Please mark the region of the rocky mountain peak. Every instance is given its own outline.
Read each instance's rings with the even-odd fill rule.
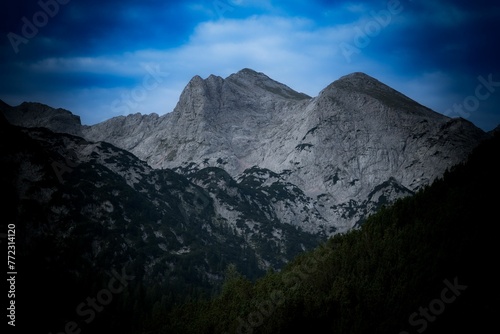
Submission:
[[[197,75],[195,75],[189,82],[186,87],[193,86],[195,86],[203,84],[203,78],[201,76]]]
[[[212,85],[215,83],[220,83],[224,80],[223,79],[222,77],[211,74],[210,76],[205,79],[198,75],[196,75],[193,77],[185,88],[186,89],[197,87],[201,87],[205,88],[210,85]]]
[[[174,110],[174,115],[189,114],[193,116],[201,114],[203,110],[212,109],[214,104],[217,105],[220,100],[221,96],[220,97],[221,86],[224,80],[220,77],[212,75],[205,79],[201,78],[199,75],[195,75],[189,82],[182,92],[178,103]]]
[[[234,78],[238,78],[244,80],[272,80],[272,79],[265,74],[261,72],[258,72],[252,69],[248,68],[245,68],[235,73],[230,75],[229,77]]]
[[[335,81],[321,91],[319,97],[333,98],[343,104],[356,104],[358,108],[367,103],[377,110],[386,109],[398,113],[408,113],[414,116],[428,118],[435,118],[448,119],[448,118],[435,112],[396,90],[376,79],[362,72],[356,72],[344,76]],[[379,106],[373,106],[374,103]]]
[[[369,75],[363,72],[354,72],[349,74],[348,74],[341,77],[336,81],[339,82],[349,82],[357,84],[368,83],[376,83],[381,84],[381,82]]]
[[[332,83],[323,90],[327,92],[341,90],[354,93],[364,93],[370,95],[376,95],[382,92],[393,94],[395,92],[399,94],[400,93],[376,79],[364,73],[360,72],[355,72],[341,77],[337,80]]]
[[[283,84],[272,79],[263,73],[255,71],[251,69],[246,68],[236,73],[229,76],[226,80],[246,90],[254,91],[266,96],[273,95],[274,97],[297,100],[310,99],[311,97],[303,93],[298,92]]]
[[[1,110],[10,123],[18,126],[33,127],[44,127],[56,132],[61,132],[76,135],[81,135],[81,121],[79,116],[75,115],[69,111],[61,108],[53,108],[44,104],[35,102],[24,102],[20,105],[16,107],[9,106],[2,101],[0,105]]]

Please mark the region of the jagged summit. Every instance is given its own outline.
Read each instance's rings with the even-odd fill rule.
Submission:
[[[286,85],[272,79],[263,73],[262,72],[258,72],[248,68],[244,68],[238,72],[227,77],[226,80],[227,80],[246,89],[254,89],[261,90],[262,93],[267,94],[271,93],[272,94],[284,98],[297,100],[310,99],[311,97],[305,94],[296,91]]]
[[[226,79],[239,80],[261,81],[269,81],[276,82],[275,80],[274,80],[262,72],[259,72],[249,68],[245,68],[241,70],[228,76]],[[277,83],[284,85],[278,82]]]
[[[259,72],[249,68],[244,68],[239,71],[231,75],[232,76],[257,76],[264,77],[269,79],[269,77],[263,73],[261,72]]]
[[[311,97],[306,94],[298,92],[294,90],[286,85],[272,79],[265,74],[248,68],[243,69],[224,78],[212,74],[205,79],[197,75],[192,78],[184,90],[181,96],[191,94],[192,89],[205,94],[211,95],[210,98],[223,98],[224,94],[234,95],[236,90],[240,95],[249,95],[262,99],[277,98],[282,98],[296,100],[310,99]],[[221,96],[212,96],[216,94]]]

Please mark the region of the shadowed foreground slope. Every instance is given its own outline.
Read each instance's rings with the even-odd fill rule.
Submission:
[[[316,250],[298,258],[280,273],[270,273],[253,284],[233,270],[229,270],[222,293],[211,301],[195,303],[180,307],[164,320],[164,333],[288,333],[294,330],[323,333],[478,333],[494,327],[494,320],[499,310],[499,294],[494,273],[498,251],[498,207],[500,135],[494,137],[479,146],[470,157],[467,163],[456,167],[442,178],[412,197],[400,200],[371,217],[361,229],[335,236]]]

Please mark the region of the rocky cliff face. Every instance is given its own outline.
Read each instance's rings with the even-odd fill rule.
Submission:
[[[186,86],[174,111],[163,116],[138,114],[114,118],[93,126],[80,127],[81,135],[93,142],[105,141],[129,151],[156,169],[171,168],[207,190],[215,202],[219,214],[227,220],[234,222],[240,219],[247,227],[255,224],[234,211],[234,206],[218,197],[219,190],[206,184],[224,184],[224,178],[218,181],[211,174],[199,173],[208,167],[222,170],[239,185],[250,184],[257,193],[277,195],[274,202],[258,204],[268,207],[270,217],[308,232],[329,234],[345,231],[362,222],[364,218],[379,206],[411,193],[428,184],[450,167],[462,161],[486,134],[464,119],[452,119],[432,111],[364,73],[354,73],[341,78],[327,87],[316,97],[309,97],[250,69],[245,69],[224,79],[213,75],[205,79],[196,76]]]
[[[463,119],[452,119],[434,112],[378,81],[362,73],[353,73],[334,82],[313,98],[294,91],[260,73],[245,69],[224,79],[213,75],[205,79],[194,77],[185,88],[174,111],[162,117],[134,115],[111,120],[82,130],[89,140],[105,140],[130,151],[156,168],[181,168],[184,173],[211,166],[222,168],[235,178],[240,178],[251,173],[253,167],[263,168],[279,175],[281,181],[291,183],[303,191],[308,203],[322,218],[313,223],[304,222],[308,229],[314,229],[312,225],[325,225],[338,232],[351,228],[375,207],[410,193],[431,182],[448,168],[462,161],[484,135],[482,131]]]

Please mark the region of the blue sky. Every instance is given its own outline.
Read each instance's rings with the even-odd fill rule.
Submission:
[[[342,76],[357,71],[365,72],[434,110],[455,117],[462,116],[485,130],[490,130],[500,123],[500,48],[498,40],[500,33],[500,2],[476,0],[436,1],[420,0],[358,1],[292,0],[288,1],[244,0],[170,1],[146,0],[139,1],[125,0],[18,0],[3,4],[0,16],[1,37],[0,48],[0,99],[12,105],[33,101],[67,109],[80,116],[83,124],[92,124],[120,115],[139,112],[164,114],[173,110],[184,87],[194,75],[206,76],[213,74],[225,77],[244,68],[251,68],[306,94],[315,96],[330,83]]]

